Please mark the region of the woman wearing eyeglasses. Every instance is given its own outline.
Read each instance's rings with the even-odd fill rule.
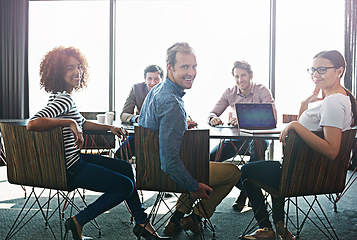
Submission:
[[[40,66],[41,85],[47,92],[51,93],[47,105],[32,117],[27,126],[28,130],[35,131],[45,131],[57,127],[63,127],[63,132],[66,158],[67,176],[69,186],[73,188],[82,188],[103,193],[100,197],[78,213],[65,221],[66,236],[70,230],[75,240],[90,239],[93,238],[82,236],[84,225],[93,219],[124,201],[128,204],[136,223],[133,232],[138,238],[142,237],[146,239],[172,239],[157,236],[154,229],[148,221],[147,215],[142,207],[137,191],[134,175],[131,165],[126,161],[103,156],[96,154],[82,154],[80,150],[84,143],[83,134],[83,130],[93,130],[110,131],[124,141],[126,133],[124,129],[110,125],[100,124],[86,120],[79,112],[72,98],[72,93],[86,86],[88,75],[88,65],[86,59],[78,49],[71,47],[67,48],[61,47],[57,47],[45,55]]]
[[[301,102],[298,121],[294,121],[288,124],[286,128],[282,131],[279,137],[280,141],[285,145],[285,140],[289,130],[293,129],[310,147],[326,156],[330,159],[336,158],[340,148],[342,132],[349,129],[357,124],[356,103],[355,99],[350,92],[343,87],[340,82],[345,69],[345,62],[343,56],[336,50],[319,52],[313,59],[312,67],[308,69],[311,78],[315,85],[315,89],[311,95]],[[248,180],[255,179],[262,181],[278,190],[281,176],[281,164],[277,161],[260,161],[246,164],[241,168],[244,188],[250,200],[255,216],[260,228],[252,234],[243,237],[243,239],[275,239],[275,233],[270,222],[264,202],[264,197],[260,188]],[[284,225],[284,204],[279,203],[282,199],[273,198],[273,217],[276,233],[283,239],[296,239],[287,229]],[[320,131],[324,133],[324,140],[311,132],[314,131]],[[322,98],[317,97],[321,91]]]

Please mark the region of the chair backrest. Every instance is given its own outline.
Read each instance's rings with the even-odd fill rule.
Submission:
[[[25,126],[19,125],[0,123],[1,131],[4,142],[7,166],[7,176],[10,183],[28,186],[48,188],[62,190],[68,190],[67,186],[66,165],[64,146],[62,133],[62,129],[59,127],[48,131],[38,132],[28,131]]]
[[[352,147],[356,133],[356,129],[344,131],[342,134],[341,145],[340,150],[335,160],[329,159],[321,154],[311,149],[294,130],[290,130],[288,136],[284,150],[283,167],[279,195],[288,197],[295,196],[299,196],[314,195],[332,193],[338,193],[342,192],[345,186],[346,176],[348,168],[348,164],[351,154]]]
[[[136,162],[136,172],[137,188],[143,190],[161,191],[170,192],[186,192],[188,191],[175,182],[165,173],[161,169],[161,165],[159,151],[159,143],[158,132],[154,132],[144,127],[136,126],[135,129],[135,140]],[[180,156],[183,163],[193,177],[199,182],[207,184],[209,183],[209,130],[187,130],[184,135],[181,148]]]
[[[298,115],[287,114],[283,114],[283,121],[281,122],[286,123],[290,123],[292,121],[297,121]]]

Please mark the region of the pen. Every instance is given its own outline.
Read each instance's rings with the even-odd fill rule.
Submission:
[[[193,122],[192,117],[191,119],[190,115],[188,115],[189,120]],[[197,128],[198,128],[196,124],[194,127]]]

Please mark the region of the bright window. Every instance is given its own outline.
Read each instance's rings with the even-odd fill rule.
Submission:
[[[298,114],[301,101],[309,96],[315,88],[306,69],[311,67],[313,57],[322,50],[339,50],[344,56],[344,1],[336,0],[327,1],[323,0],[287,0],[285,1],[277,1],[277,15],[276,19],[277,23],[276,50],[276,93],[277,107],[280,120],[283,113]],[[341,80],[342,85],[344,80]]]
[[[268,85],[269,75],[269,0],[186,0],[176,1],[145,0],[141,1],[117,1],[116,78],[116,111],[121,112],[123,105],[132,85],[144,81],[143,72],[145,67],[151,64],[158,64],[166,71],[165,57],[167,48],[176,42],[186,41],[195,49],[198,65],[197,76],[192,89],[186,91],[184,99],[187,112],[194,120],[204,124],[213,107],[225,90],[235,84],[231,71],[234,61],[239,60],[246,60],[251,64],[254,72],[254,81]]]
[[[34,115],[35,113],[46,105],[48,99],[48,95],[42,88],[40,91],[39,78],[39,66],[42,59],[45,54],[57,46],[63,46],[67,47],[72,46],[78,48],[86,56],[90,69],[90,77],[87,88],[82,91],[73,94],[76,104],[80,111],[107,111],[109,108],[108,91],[109,85],[108,81],[109,75],[109,1],[30,1],[29,10],[29,68],[30,116]]]
[[[186,110],[198,123],[205,123],[208,114],[224,91],[235,84],[230,71],[235,60],[246,60],[251,64],[254,72],[253,81],[269,86],[269,34],[270,0],[169,0],[116,0],[115,83],[115,109],[119,114],[132,85],[143,80],[143,70],[147,65],[158,64],[166,71],[165,55],[167,48],[176,42],[186,41],[194,48],[197,56],[198,66],[197,76],[192,89],[184,97]],[[106,111],[109,107],[109,22],[109,1],[30,1],[29,48],[30,100],[30,116],[42,108],[47,101],[48,94],[39,88],[39,65],[44,54],[56,46],[74,46],[80,49],[86,56],[90,66],[90,80],[86,89],[73,95],[80,111]],[[277,1],[276,52],[276,89],[275,96],[280,122],[282,113],[297,113],[300,101],[312,91],[313,86],[306,70],[311,64],[312,57],[320,51],[327,49],[337,49],[343,53],[344,45],[344,1],[336,0],[287,0]],[[226,121],[227,115],[221,118]]]

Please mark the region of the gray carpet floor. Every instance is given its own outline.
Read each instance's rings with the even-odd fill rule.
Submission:
[[[333,205],[326,196],[319,196],[322,206],[331,222],[336,232],[340,239],[357,239],[357,183],[354,183],[337,203],[338,212],[334,212]],[[219,240],[234,239],[238,239],[252,219],[253,215],[252,210],[247,207],[240,213],[234,211],[231,206],[238,194],[240,190],[234,189],[232,191],[217,208],[215,213],[211,219],[216,232],[215,239]],[[130,215],[124,203],[98,216],[97,221],[101,228],[102,238],[98,238],[98,230],[91,224],[86,225],[84,231],[85,235],[94,237],[94,239],[137,239],[132,233],[133,223],[131,222]],[[4,239],[24,203],[25,203],[24,192],[20,186],[9,184],[6,179],[6,167],[0,167],[0,187],[1,191],[0,198],[0,239]],[[24,228],[19,231],[12,239],[54,239],[50,229],[45,229],[45,222],[41,213],[37,213]],[[324,234],[319,231],[317,227],[312,224],[310,220],[307,220],[300,234],[300,239],[329,239]],[[60,239],[59,215],[56,211],[57,199],[52,199],[49,214],[54,214],[49,222],[57,239]],[[144,199],[144,206],[149,212],[157,194],[158,193],[145,191],[143,195]],[[200,239],[200,236],[195,235],[190,232],[186,234],[183,230],[173,238],[176,239]],[[89,204],[98,197],[97,193],[86,191],[86,200]],[[204,228],[204,235],[205,239],[213,239],[213,233],[209,230]],[[42,195],[40,202],[45,202],[48,198],[49,192],[46,190]],[[38,208],[36,204],[26,217],[27,220],[35,213]],[[308,209],[302,198],[298,198],[299,206],[303,209]],[[175,197],[166,198],[166,202],[172,207],[175,202]],[[156,219],[159,219],[166,210],[163,205],[159,211]],[[296,215],[290,204],[290,215],[296,220]],[[76,198],[76,202],[80,208],[84,208],[84,204]],[[65,218],[68,218],[71,214],[69,207],[65,212]],[[312,214],[312,220],[318,221],[316,217]],[[31,188],[26,187],[28,194]],[[162,233],[162,228],[160,228],[158,233]],[[290,223],[289,228],[294,232]],[[321,216],[321,211],[316,212]],[[39,193],[41,189],[35,191]],[[72,239],[71,235],[68,239]]]

